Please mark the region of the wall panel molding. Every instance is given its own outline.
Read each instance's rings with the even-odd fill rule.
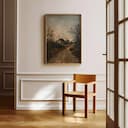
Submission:
[[[2,45],[3,47],[2,51],[3,49],[2,60],[3,58],[2,62],[8,62],[5,58],[5,0],[3,0],[3,45]]]
[[[17,19],[16,12],[16,8],[17,10],[16,4],[16,0],[0,0],[0,34],[0,95],[5,96],[13,96],[14,94],[14,81],[15,63],[15,55],[16,35],[16,17]]]
[[[34,84],[35,82],[35,85],[31,85],[30,83],[29,87],[30,85],[30,90],[32,86],[37,86],[37,83],[40,82],[43,84],[44,83],[48,84],[51,83],[49,84],[53,83],[51,84],[56,83],[57,84],[58,82],[61,87],[63,81],[67,80],[68,79],[62,80],[48,79],[20,79],[20,83],[19,92],[20,96],[19,94],[19,100],[22,102],[31,102],[35,101],[33,102],[47,101],[61,101],[61,97],[56,98],[44,99],[40,99],[40,98],[36,100],[36,99],[24,97],[24,93],[25,87],[24,83],[27,82],[25,83],[29,83],[29,82]],[[56,85],[52,85],[50,86],[54,86]],[[46,85],[41,85],[44,86]]]
[[[6,84],[7,80],[6,79],[7,75],[11,74],[11,78],[14,74],[14,72],[12,71],[3,71],[3,83],[2,87],[3,85],[3,90],[13,90],[15,88],[13,87],[9,86],[11,87],[7,87],[5,86],[9,84]],[[12,81],[13,81],[13,80],[12,79]],[[10,82],[10,84],[11,84],[11,83]]]
[[[7,39],[6,34],[6,29],[5,31],[6,25],[6,0],[3,0],[3,46],[2,44],[3,48],[3,50],[2,54],[3,52],[2,57],[2,62],[5,63],[13,63],[16,61],[13,59],[6,59],[6,45],[5,47],[6,43],[6,37]]]
[[[62,100],[61,102],[62,96],[62,82],[66,80],[71,80],[73,75],[71,74],[59,74],[55,73],[57,74],[18,74],[17,77],[16,97],[16,106],[17,110],[39,110],[37,109],[46,110],[50,110],[54,109],[57,110],[62,108],[61,103],[62,105]],[[100,93],[99,92],[102,90],[102,91],[106,91],[103,89],[106,87],[105,84],[105,75],[101,75],[101,74],[97,76],[97,87],[98,91],[97,100],[97,109],[105,110],[105,104],[106,98],[104,95],[106,94]],[[71,105],[72,103],[70,98],[68,99],[67,100],[67,109],[71,109],[72,108]],[[78,103],[78,109],[82,109],[83,104],[82,106],[83,101],[81,99],[77,101]],[[89,108],[91,108],[92,101],[93,100],[89,99]],[[53,94],[53,97],[50,97],[50,94]],[[40,94],[43,96],[42,98],[40,95]],[[54,98],[54,94],[56,95]],[[43,98],[47,97],[46,98],[46,99]]]
[[[1,66],[0,64],[0,68],[3,69],[14,69],[14,66],[9,66],[3,65]]]

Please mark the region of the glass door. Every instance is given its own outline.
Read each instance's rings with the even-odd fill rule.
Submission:
[[[128,0],[118,0],[118,30],[119,28],[118,33],[118,54],[119,52],[118,59],[118,65],[119,63],[118,70],[119,70],[118,75],[118,107],[118,120],[119,128],[128,128],[128,120],[127,122],[128,116]]]
[[[128,128],[128,120],[127,122],[128,116],[128,0],[107,0],[106,3],[106,43],[107,55],[106,59],[107,75],[107,82],[106,86],[107,98],[107,104],[106,106],[107,110],[106,114],[107,120],[106,127],[109,128]]]
[[[114,100],[115,96],[115,86],[114,88],[115,82],[115,34],[114,17],[115,13],[114,9],[115,3],[114,5],[114,0],[107,0],[106,3],[106,23],[107,21],[106,26],[106,54],[107,52],[106,61],[106,74],[107,72],[106,77],[107,77],[106,82],[107,82],[106,85],[106,95],[107,95],[106,97],[107,101],[106,106],[107,110],[106,113],[107,119],[106,124],[107,128],[114,128],[114,123],[115,117],[114,112],[115,104]]]

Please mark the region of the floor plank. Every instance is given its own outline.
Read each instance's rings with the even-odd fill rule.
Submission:
[[[97,111],[96,114],[90,113],[89,114],[87,119],[84,118],[84,114],[83,113],[78,111],[79,112],[74,113],[70,111],[66,111],[66,115],[64,116],[63,117],[61,111],[23,111],[5,110],[0,110],[0,128],[105,128],[105,119],[106,121],[105,115],[105,111]]]

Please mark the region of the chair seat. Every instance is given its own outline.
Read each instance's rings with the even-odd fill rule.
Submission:
[[[68,91],[63,94],[70,97],[72,97],[77,96],[81,98],[84,98],[85,96],[84,92],[76,91]],[[91,97],[92,96],[96,96],[96,93],[90,92],[89,91],[88,96]]]

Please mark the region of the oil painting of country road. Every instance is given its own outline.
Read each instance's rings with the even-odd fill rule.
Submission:
[[[46,57],[46,61],[45,63],[81,63],[81,15],[72,14],[74,15],[66,14],[47,14],[49,15],[45,15],[45,39]]]

